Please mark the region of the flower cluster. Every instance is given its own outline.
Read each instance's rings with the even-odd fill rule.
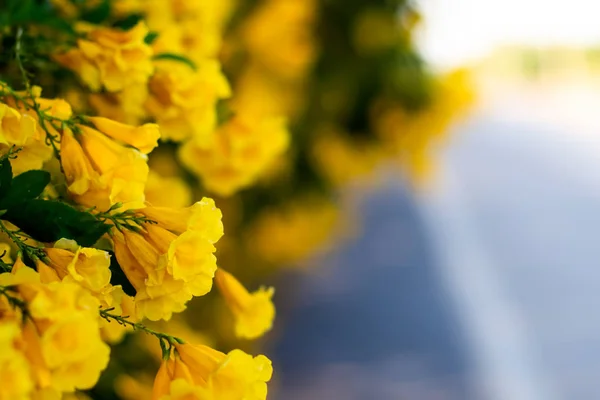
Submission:
[[[114,234],[113,239],[115,255],[128,279],[136,290],[136,315],[140,318],[146,317],[152,320],[169,319],[173,312],[183,311],[187,302],[194,296],[203,296],[211,290],[213,277],[217,268],[214,245],[223,234],[220,211],[211,199],[206,198],[188,208],[176,209],[149,206],[139,211],[149,222],[143,222],[134,230],[125,230]]]
[[[60,393],[91,388],[96,382],[101,372],[107,365],[110,351],[108,345],[103,342],[100,334],[98,309],[100,302],[79,284],[67,281],[54,280],[25,266],[21,261],[17,260],[11,273],[0,274],[0,286],[4,292],[2,300],[2,317],[0,324],[6,351],[2,355],[10,357],[3,362],[2,371],[17,379],[4,380],[0,394],[0,398],[9,399],[54,398],[60,398]]]
[[[154,383],[153,394],[153,399],[162,400],[187,398],[200,400],[217,399],[232,400],[237,399],[260,400],[265,399],[267,394],[267,382],[271,379],[272,369],[270,360],[261,355],[253,357],[240,350],[234,350],[226,354],[203,345],[175,344],[174,354],[163,361]]]
[[[0,70],[0,268],[0,377],[0,400],[53,400],[78,398],[87,389],[114,398],[265,400],[273,369],[268,357],[245,354],[246,341],[261,338],[274,327],[274,288],[262,286],[267,271],[296,264],[328,245],[345,219],[335,203],[335,190],[360,176],[367,177],[383,159],[394,159],[414,178],[425,176],[431,165],[430,145],[471,99],[466,72],[432,78],[412,46],[412,32],[420,16],[407,2],[396,0],[258,0],[105,0],[101,1],[13,0],[0,7],[2,58]],[[153,350],[144,341],[122,339],[136,330],[152,339]]]

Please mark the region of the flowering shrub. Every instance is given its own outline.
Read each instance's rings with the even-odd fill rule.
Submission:
[[[250,291],[245,286],[258,284],[272,269],[298,263],[329,241],[339,216],[334,195],[337,186],[370,173],[382,159],[397,159],[411,177],[421,178],[430,169],[429,144],[470,100],[463,72],[435,78],[427,71],[412,46],[410,37],[419,15],[403,1],[234,0],[8,0],[0,5],[0,312],[0,400],[82,398],[264,400],[273,369],[266,355],[253,356],[235,347],[262,336],[272,328],[275,315],[272,286]],[[138,330],[155,339],[152,347],[129,334]]]

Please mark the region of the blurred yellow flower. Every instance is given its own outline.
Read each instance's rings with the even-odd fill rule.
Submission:
[[[280,115],[285,116],[293,121],[300,116],[304,110],[306,103],[307,86],[305,80],[292,81],[279,79],[275,76],[267,73],[256,63],[250,63],[235,81],[234,96],[231,100],[231,109],[236,110],[243,110],[245,115],[252,115],[258,118]]]
[[[144,82],[143,84],[139,83],[129,84],[118,92],[110,93],[105,92],[97,93],[89,93],[87,98],[91,107],[96,111],[98,115],[120,122],[136,125],[147,118],[147,113],[144,105],[148,97],[148,85]]]
[[[356,178],[367,176],[373,171],[381,160],[383,160],[385,153],[376,143],[353,141],[344,135],[335,131],[335,129],[326,128],[319,132],[317,139],[315,139],[312,150],[312,158],[316,168],[335,185],[342,185]]]
[[[181,148],[180,157],[183,164],[193,172],[201,177],[204,185],[207,189],[222,196],[228,196],[248,186],[258,179],[263,172],[286,150],[289,142],[289,134],[286,128],[284,118],[263,118],[259,119],[239,114],[224,124],[217,130],[213,136],[205,137],[198,137],[188,142]]]
[[[29,400],[34,389],[34,381],[31,375],[29,363],[24,353],[18,350],[17,345],[21,335],[21,330],[19,325],[19,321],[11,320],[0,320],[0,346],[2,350],[0,353],[0,373],[3,378],[3,382],[0,386],[0,400]]]
[[[142,2],[138,1],[138,11],[144,11],[150,29],[158,33],[158,37],[152,44],[154,51],[158,54],[163,52],[185,54],[195,61],[200,61],[207,58],[216,58],[221,46],[224,27],[232,10],[233,0],[208,1],[164,0]],[[129,3],[134,3],[130,0],[125,0]]]
[[[444,138],[448,130],[448,126],[464,113],[472,103],[475,95],[469,71],[465,69],[460,69],[451,72],[435,81],[433,100],[427,107],[416,113],[408,111],[395,103],[374,106],[373,119],[374,130],[381,139],[387,151],[395,156],[400,165],[408,172],[408,176],[417,184],[425,182],[430,176],[434,167],[432,151]]]
[[[305,73],[315,60],[317,53],[313,30],[317,15],[317,5],[315,0],[268,0],[261,3],[254,13],[248,17],[242,28],[241,37],[254,61],[259,63],[265,67],[271,72],[286,79],[297,79]]]
[[[79,39],[76,47],[55,56],[56,60],[64,66],[74,71],[87,86],[93,91],[98,91],[103,87],[110,92],[116,92],[133,83],[145,83],[153,72],[154,68],[151,59],[153,53],[151,47],[145,43],[144,39],[148,33],[148,29],[144,23],[140,22],[130,30],[123,31],[116,28],[98,27],[80,27],[86,35],[86,39]]]
[[[148,381],[145,379],[122,374],[117,377],[115,383],[115,390],[120,399],[127,400],[152,399],[152,381],[150,377]],[[153,337],[153,346],[157,346]]]
[[[307,197],[277,209],[270,209],[259,215],[245,233],[246,246],[251,253],[257,255],[269,263],[281,265],[288,265],[302,260],[318,251],[325,249],[333,237],[336,225],[339,219],[339,211],[333,204],[323,199]]]
[[[271,329],[275,315],[275,308],[271,299],[274,293],[274,288],[271,287],[267,288],[262,287],[255,292],[249,293],[239,281],[232,275],[221,268],[216,271],[215,278],[215,282],[223,295],[228,306],[234,315],[235,319],[235,328],[236,336],[247,339],[254,339],[259,337]]]
[[[176,176],[172,176],[164,177],[150,169],[145,189],[145,196],[147,203],[153,206],[160,207],[178,208],[188,206],[192,201],[192,195],[190,186],[181,178]]]
[[[230,97],[230,88],[226,78],[222,73],[219,61],[207,59],[197,63],[195,71],[189,66],[177,61],[161,60],[156,62],[157,68],[149,83],[150,95],[146,104],[147,112],[159,123],[163,140],[181,141],[193,136],[208,136],[216,126],[216,108],[217,100]]]

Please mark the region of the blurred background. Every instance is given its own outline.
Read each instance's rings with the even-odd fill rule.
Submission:
[[[379,163],[369,177],[345,183],[336,190],[343,214],[356,220],[341,238],[299,262],[303,267],[280,272],[276,300],[279,318],[265,350],[278,368],[270,399],[390,399],[449,400],[454,399],[543,400],[600,398],[600,319],[596,312],[600,299],[600,277],[592,271],[600,255],[600,157],[600,29],[598,23],[600,3],[588,0],[501,0],[422,0],[413,5],[423,19],[415,34],[416,45],[433,72],[443,75],[459,67],[469,75],[468,89],[476,94],[468,110],[446,127],[443,140],[434,143],[430,162],[434,171],[416,185],[413,174],[398,171],[396,164]]]

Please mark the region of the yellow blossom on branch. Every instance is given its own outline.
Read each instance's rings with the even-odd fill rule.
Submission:
[[[124,146],[114,141],[95,129],[85,126],[79,126],[80,133],[75,134],[68,129],[63,133],[61,147],[62,159],[62,165],[68,185],[69,192],[75,201],[85,206],[96,207],[100,210],[105,210],[117,203],[121,203],[130,208],[138,208],[144,206],[144,188],[148,173],[147,157],[136,149]]]
[[[151,47],[145,43],[144,39],[148,33],[148,29],[144,23],[140,22],[130,30],[124,31],[114,28],[82,26],[86,39],[79,39],[76,47],[64,53],[56,55],[56,60],[66,67],[74,71],[87,86],[93,91],[98,91],[103,88],[110,92],[116,92],[133,83],[145,83],[153,72],[153,65],[151,59],[153,53]]]
[[[185,398],[201,400],[207,399],[234,400],[265,400],[267,395],[267,382],[271,379],[272,371],[271,361],[263,355],[253,357],[237,349],[225,354],[204,345],[175,344],[176,353],[162,363],[155,381],[152,400],[172,400]]]
[[[176,209],[149,206],[138,211],[154,223],[143,223],[138,232],[125,231],[115,233],[113,237],[115,255],[123,271],[137,292],[135,299],[137,314],[139,318],[145,317],[151,320],[170,319],[172,313],[183,311],[188,301],[194,296],[202,296],[209,292],[212,287],[212,280],[216,269],[215,244],[223,234],[220,209],[216,208],[213,201],[206,198],[188,208]]]
[[[233,275],[220,268],[216,270],[215,281],[220,290],[223,295],[228,306],[234,315],[235,321],[235,331],[237,336],[241,338],[254,339],[261,336],[266,332],[271,329],[275,315],[275,308],[271,299],[274,293],[274,288],[261,288],[255,292],[249,293],[239,281]]]

